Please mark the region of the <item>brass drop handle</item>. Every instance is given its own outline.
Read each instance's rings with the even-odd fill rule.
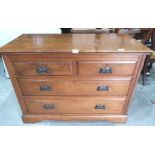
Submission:
[[[44,86],[40,86],[40,91],[51,91],[52,89],[52,87],[50,86],[42,85]]]
[[[108,91],[109,89],[109,87],[107,86],[103,86],[105,85],[97,87],[97,91]]]
[[[39,74],[48,73],[49,71],[47,66],[39,66],[38,68],[37,66],[36,72]]]
[[[43,107],[45,109],[54,109],[55,108],[54,104],[44,104]]]
[[[112,68],[110,67],[103,67],[105,68],[101,68],[99,71],[100,74],[112,73]]]
[[[107,108],[105,107],[107,106],[99,104],[95,106],[95,109],[99,110],[103,110]]]

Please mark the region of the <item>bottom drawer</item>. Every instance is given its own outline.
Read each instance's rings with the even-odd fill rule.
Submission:
[[[120,114],[122,111],[125,103],[126,97],[121,97],[117,98],[113,97],[47,97],[39,96],[37,97],[25,97],[25,102],[28,112],[34,114],[79,114],[84,114],[95,113],[100,114],[98,113],[105,114]]]

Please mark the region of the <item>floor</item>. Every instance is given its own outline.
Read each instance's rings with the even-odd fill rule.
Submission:
[[[46,121],[35,123],[29,124],[31,123],[23,123],[21,117],[22,114],[13,88],[10,79],[7,79],[4,72],[4,68],[2,62],[1,58],[0,61],[0,125],[3,126],[131,126],[140,126],[138,125],[145,126],[151,126],[155,125],[155,104],[150,103],[152,102],[150,101],[155,100],[155,95],[154,91],[155,85],[155,66],[153,66],[153,68],[148,79],[147,86],[142,86],[141,81],[140,79],[134,95],[131,105],[129,109],[129,115],[128,120],[127,122],[123,124],[113,123],[106,121],[86,121],[82,122],[78,121],[69,122],[59,121]]]

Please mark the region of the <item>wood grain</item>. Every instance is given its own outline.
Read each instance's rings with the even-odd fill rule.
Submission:
[[[103,52],[101,53],[108,52],[114,52],[121,53],[128,52],[135,53],[136,50],[137,54],[139,52],[147,53],[151,52],[151,50],[145,46],[143,44],[132,38],[127,35],[111,34],[23,34],[17,38],[13,41],[4,46],[0,49],[0,52],[5,53],[11,52],[19,53],[24,52],[29,53],[34,52],[38,53],[43,52],[72,52],[72,49],[79,49],[80,54],[81,52],[96,52],[98,53]]]
[[[123,110],[124,105],[126,97],[121,97],[117,98],[111,97],[83,97],[77,98],[76,96],[72,97],[48,97],[48,98],[41,96],[37,97],[25,97],[25,102],[29,113],[36,114],[60,114],[83,114],[88,113],[111,114],[121,114],[121,113]],[[54,107],[47,109],[43,107],[47,105],[51,105]],[[96,106],[102,106],[105,108],[101,109],[96,109]]]
[[[3,55],[3,58],[4,60],[9,73],[10,78],[14,88],[16,94],[21,108],[24,115],[25,113],[26,115],[27,111],[26,106],[25,106],[22,94],[17,81],[16,77],[14,75],[14,69],[9,57],[5,55]]]
[[[72,62],[46,62],[40,61],[42,62],[36,62],[35,60],[32,62],[15,62],[13,63],[15,70],[16,75],[70,75],[74,74],[72,72]],[[40,74],[37,70],[39,69],[37,68],[42,68],[45,67],[47,68],[47,72],[40,72]]]
[[[19,81],[20,88],[24,96],[37,95],[90,95],[88,96],[95,95],[105,96],[109,95],[116,96],[116,95],[121,96],[126,96],[128,92],[131,81],[131,80],[124,78],[126,80],[112,79],[103,79],[105,78],[99,79],[97,78],[93,80],[91,79],[90,81],[88,78],[84,80],[84,79],[75,80],[74,78],[69,78],[67,79],[59,77],[52,78],[47,77],[43,79],[42,78],[38,78],[34,79],[29,78],[22,79],[24,78],[19,78],[18,83]],[[40,87],[42,86],[47,86],[51,87],[51,91],[40,91]],[[97,88],[102,86],[107,86],[109,90],[105,91],[98,91]]]
[[[116,75],[121,75],[119,76],[127,75],[129,76],[133,74],[136,63],[136,61],[80,61],[76,62],[78,63],[78,71],[80,75],[100,75],[102,76],[107,75],[111,76]],[[111,68],[111,73],[100,73],[100,70],[106,68]]]
[[[47,114],[26,114],[22,116],[23,122],[27,123],[31,123],[47,120],[53,120],[70,121],[91,121],[89,120],[94,121],[92,120],[97,121],[101,120],[104,121],[102,120],[110,121],[114,123],[124,123],[126,122],[128,117],[126,116],[128,115],[107,114],[102,115],[104,114],[49,114],[51,115]]]
[[[22,117],[24,122],[33,122],[47,120],[63,120],[67,121],[80,120],[105,120],[122,123],[127,121],[127,113],[134,92],[146,55],[150,55],[152,51],[134,39],[126,35],[108,34],[66,34],[62,35],[40,34],[25,34],[20,36],[0,49],[0,52],[4,58],[7,68],[23,113]],[[111,73],[101,74],[99,72],[101,68],[111,68]],[[73,54],[72,49],[78,49],[79,53]],[[42,73],[40,75],[40,69]]]

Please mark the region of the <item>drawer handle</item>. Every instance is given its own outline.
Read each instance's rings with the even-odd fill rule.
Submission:
[[[106,68],[101,68],[99,72],[100,74],[111,73],[112,73],[112,68],[108,67],[104,67]]]
[[[54,109],[56,107],[52,104],[47,104],[43,105],[44,109]]]
[[[37,66],[36,72],[39,74],[48,73],[48,67],[44,66],[39,66],[38,68]]]
[[[40,86],[40,91],[51,91],[52,90],[51,86]]]
[[[99,86],[97,89],[97,91],[108,91],[109,89],[109,87],[107,86]]]
[[[95,106],[95,109],[100,110],[101,109],[102,110],[106,109],[106,106],[104,105],[99,104]]]

